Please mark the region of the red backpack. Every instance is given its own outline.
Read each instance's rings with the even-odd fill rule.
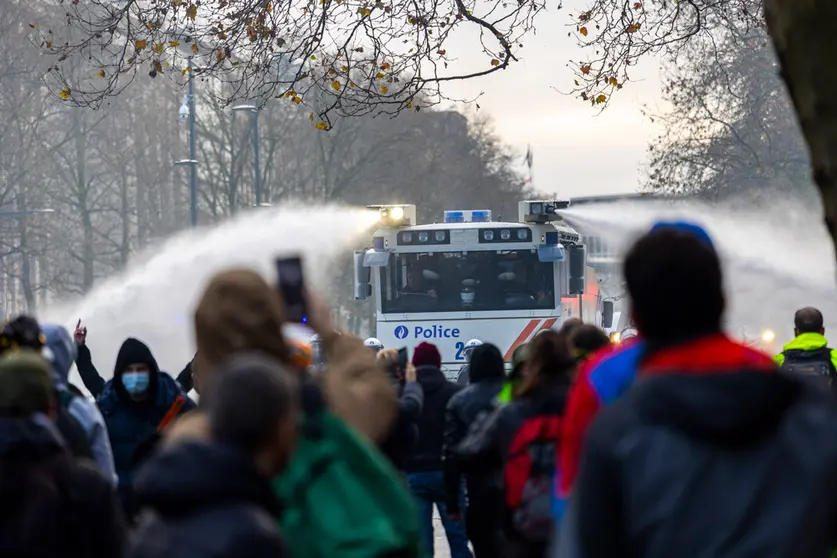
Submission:
[[[556,467],[555,457],[561,431],[561,417],[552,415],[540,415],[525,420],[513,438],[504,471],[505,497],[506,508],[511,514],[512,525],[523,538],[533,542],[548,541],[553,528],[553,519],[551,513],[551,494],[553,479]]]

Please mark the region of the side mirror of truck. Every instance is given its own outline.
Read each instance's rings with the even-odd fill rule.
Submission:
[[[365,300],[372,294],[371,281],[371,268],[364,266],[364,259],[365,251],[354,251],[353,258],[354,269],[353,270],[354,285],[353,290],[355,300]]]

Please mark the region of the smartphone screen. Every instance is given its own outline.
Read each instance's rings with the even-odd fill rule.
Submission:
[[[298,256],[288,258],[280,258],[276,260],[276,267],[278,275],[278,281],[279,293],[282,297],[285,305],[286,315],[289,322],[298,323],[307,323],[307,307],[305,299],[305,293],[303,273],[301,260]]]
[[[404,372],[406,371],[408,362],[408,351],[407,347],[403,347],[398,350],[398,362],[400,369]]]

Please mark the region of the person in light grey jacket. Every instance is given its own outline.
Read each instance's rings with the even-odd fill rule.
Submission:
[[[103,474],[116,485],[118,479],[115,469],[113,456],[106,425],[102,416],[95,403],[78,394],[78,389],[71,386],[68,379],[70,370],[76,358],[77,352],[76,344],[68,330],[60,325],[46,324],[41,327],[42,332],[46,338],[45,352],[52,365],[52,375],[55,386],[61,396],[65,399],[67,412],[81,425],[87,435],[96,465]]]

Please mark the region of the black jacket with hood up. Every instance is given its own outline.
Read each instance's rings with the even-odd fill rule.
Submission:
[[[446,409],[444,451],[444,472],[447,506],[456,511],[461,476],[455,451],[460,442],[464,439],[473,423],[493,410],[495,400],[503,385],[505,374],[503,357],[498,348],[491,344],[484,344],[475,348],[471,357],[469,368],[470,384],[451,398]],[[480,474],[466,475],[469,495],[484,491],[486,485]]]
[[[418,423],[418,441],[412,455],[405,464],[406,473],[437,471],[443,471],[443,456],[445,417],[446,408],[450,400],[462,387],[448,380],[439,368],[430,365],[416,367],[416,377],[423,390],[424,396],[423,408]]]
[[[768,357],[717,335],[650,354],[640,364],[638,381],[624,397],[602,411],[590,429],[573,498],[561,530],[561,558],[666,558],[683,555],[718,558],[754,556],[772,558],[828,556],[837,544],[837,408],[827,394],[781,374]]]
[[[137,502],[144,511],[130,558],[281,558],[286,555],[285,546],[277,530],[280,506],[268,479],[261,475],[246,456],[232,448],[204,443],[192,442],[173,445],[148,461],[137,474],[136,485]]]

